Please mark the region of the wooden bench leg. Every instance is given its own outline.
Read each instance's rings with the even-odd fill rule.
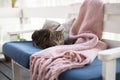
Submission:
[[[12,60],[12,68],[13,76],[13,80],[20,80],[20,67],[16,62]]]
[[[104,80],[116,80],[116,74],[115,76],[116,72],[116,60],[113,60],[109,61],[103,61],[103,69],[102,67],[103,71],[103,75],[102,73],[103,79]]]

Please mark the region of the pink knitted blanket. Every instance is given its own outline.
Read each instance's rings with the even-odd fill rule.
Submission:
[[[63,72],[69,69],[75,68],[82,67],[93,62],[93,61],[96,57],[98,52],[107,48],[107,45],[103,42],[101,41],[102,33],[103,27],[102,29],[103,11],[103,4],[101,0],[84,0],[84,1],[81,6],[79,12],[79,14],[71,29],[70,28],[69,39],[73,44],[67,45],[62,45],[48,48],[34,54],[30,57],[30,80],[58,80],[58,76]]]

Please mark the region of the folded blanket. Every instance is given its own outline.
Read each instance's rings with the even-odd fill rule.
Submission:
[[[70,30],[69,37],[69,41],[74,44],[64,45],[62,45],[48,48],[34,54],[30,57],[30,80],[58,80],[58,76],[63,72],[69,69],[75,68],[79,68],[84,66],[93,62],[93,61],[96,57],[98,52],[107,48],[107,45],[103,42],[101,41],[102,33],[103,27],[102,29],[103,11],[103,4],[101,0],[85,0],[82,4],[79,11],[79,14],[71,29]]]

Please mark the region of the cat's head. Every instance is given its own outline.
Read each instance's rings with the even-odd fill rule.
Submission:
[[[50,31],[52,30],[46,29],[42,29],[40,30],[36,30],[32,35],[32,41],[35,46],[41,48],[47,48],[53,46],[64,44],[64,29],[56,30]]]
[[[47,29],[43,29],[39,30],[34,31],[33,35],[32,33],[32,41],[35,46],[41,48],[45,48],[45,47],[50,40],[50,37],[51,31]],[[44,47],[44,45],[45,45],[45,46]]]

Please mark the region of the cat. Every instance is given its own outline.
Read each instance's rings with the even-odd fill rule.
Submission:
[[[37,46],[36,47],[45,49],[46,48],[58,45],[68,44],[71,43],[68,37],[69,37],[69,32],[70,28],[72,25],[75,19],[74,17],[73,19],[71,19],[68,21],[62,24],[59,23],[55,21],[51,20],[46,20],[42,28],[43,29],[37,30],[32,34],[32,39],[33,45]]]
[[[34,33],[32,35],[32,41],[34,46],[36,47],[45,49],[46,48],[58,45],[60,45],[64,44],[64,29],[63,28],[58,30],[56,29],[57,30],[53,29],[42,29],[34,31]]]

